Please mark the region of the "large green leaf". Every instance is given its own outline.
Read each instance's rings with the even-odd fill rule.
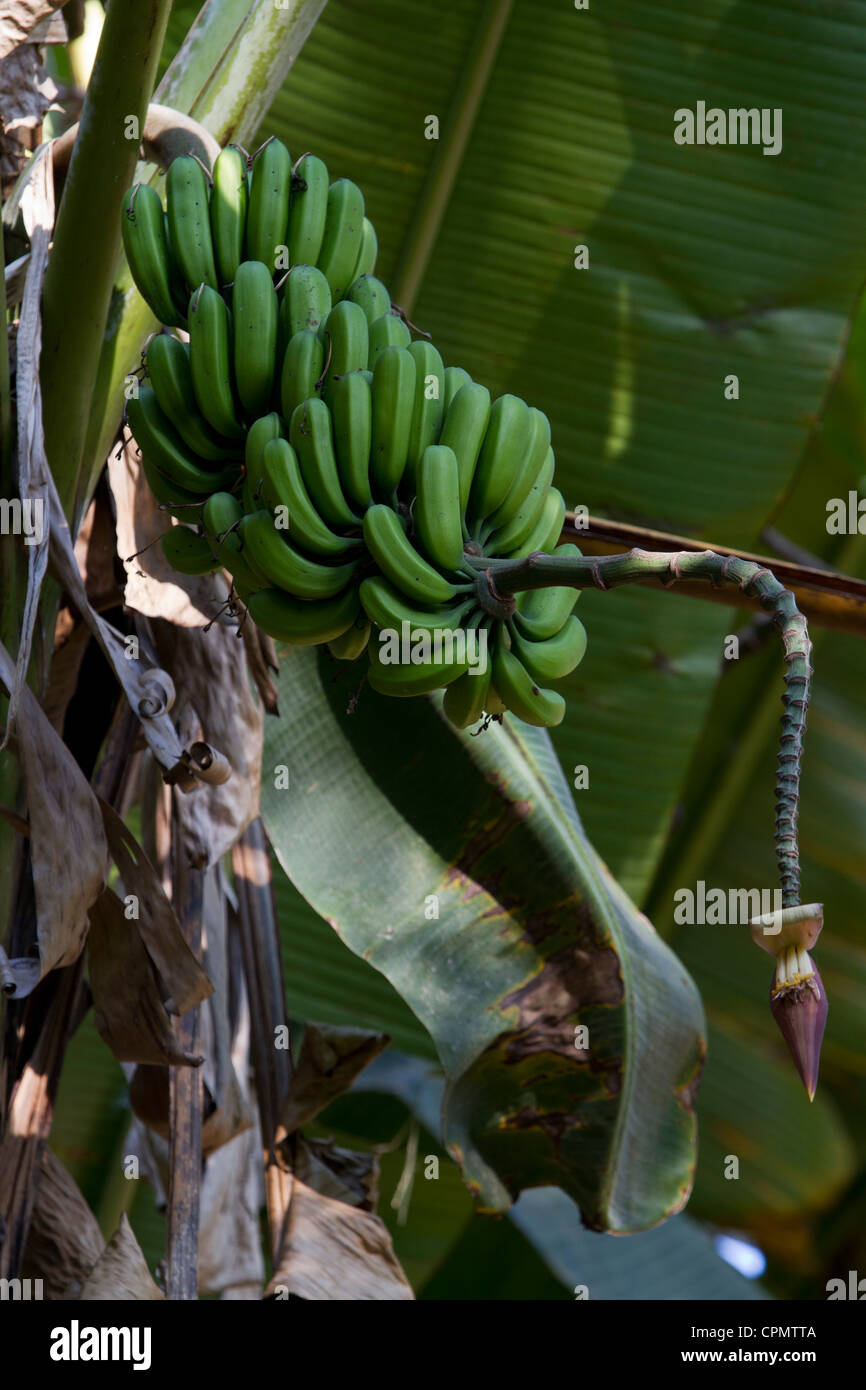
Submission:
[[[426,700],[393,702],[365,689],[356,713],[345,713],[357,674],[311,652],[296,651],[280,663],[280,720],[267,721],[265,754],[262,814],[277,855],[296,886],[357,954],[387,976],[432,1035],[450,1083],[444,1109],[444,1136],[485,1208],[503,1209],[522,1186],[555,1183],[574,1195],[591,1225],[618,1230],[648,1227],[685,1203],[694,1156],[692,1091],[701,1058],[701,1009],[688,977],[608,873],[584,836],[547,736],[509,723],[478,738],[457,734]],[[589,1029],[588,1055],[574,1050],[577,1024]]]

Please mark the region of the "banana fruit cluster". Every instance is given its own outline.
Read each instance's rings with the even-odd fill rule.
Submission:
[[[351,661],[369,653],[368,683],[381,693],[403,698],[444,688],[445,714],[460,728],[510,710],[532,725],[556,725],[564,718],[564,697],[550,686],[576,668],[587,646],[584,628],[573,612],[577,589],[543,588],[504,602],[490,584],[486,561],[541,552],[580,555],[577,546],[558,544],[567,508],[555,482],[550,426],[546,416],[510,393],[497,399],[459,367],[446,367],[433,343],[414,336],[374,272],[377,246],[360,191],[346,179],[330,184],[324,163],[307,154],[292,168],[286,147],[271,139],[251,163],[232,145],[221,151],[210,177],[192,156],[175,160],[167,175],[167,211],[153,190],[140,184],[128,194],[123,240],[136,284],[164,325],[188,330],[188,343],[166,331],[151,338],[143,357],[147,377],[126,410],[153,494],[179,522],[161,539],[165,557],[184,574],[227,568],[255,623],[280,641],[298,645],[327,644],[333,656]]]

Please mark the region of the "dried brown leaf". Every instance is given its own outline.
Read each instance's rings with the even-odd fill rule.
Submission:
[[[352,1150],[338,1146],[330,1139],[307,1139],[297,1135],[293,1170],[298,1179],[321,1194],[368,1211],[375,1211],[378,1198],[379,1165],[375,1153]]]
[[[55,12],[63,6],[65,0],[0,0],[0,59],[10,53],[20,45],[46,41],[44,31],[55,16]],[[64,27],[62,39],[59,35],[55,41],[64,42],[66,35]]]
[[[203,1176],[200,1207],[199,1266],[199,1293],[216,1292],[229,1296],[260,1298],[265,1278],[258,1213],[264,1200],[261,1135],[258,1123],[254,1122],[251,1127],[208,1156]],[[253,1115],[256,1109],[250,1093],[250,1014],[246,992],[241,981],[231,1055],[232,1066],[239,1080],[245,1104]]]
[[[47,1149],[43,1152],[36,1199],[22,1265],[23,1277],[43,1279],[43,1296],[47,1299],[78,1299],[84,1282],[106,1247],[96,1219],[71,1175],[53,1152]]]
[[[200,725],[202,738],[212,747],[220,749],[232,771],[227,781],[217,785],[205,784],[180,803],[181,847],[190,864],[203,869],[218,862],[231,848],[258,813],[263,731],[263,711],[251,689],[243,647],[234,631],[218,625],[206,632],[199,628],[184,628],[156,620],[150,623],[158,658],[174,679],[176,691],[175,715],[194,714]]]
[[[80,1295],[81,1301],[152,1301],[163,1300],[165,1296],[155,1283],[125,1213],[117,1229],[89,1275]]]
[[[295,1069],[289,1093],[280,1118],[279,1141],[308,1123],[335,1098],[350,1088],[356,1076],[386,1048],[390,1041],[388,1035],[372,1033],[365,1029],[310,1022],[306,1026],[299,1059]]]
[[[226,601],[228,589],[222,575],[186,576],[173,569],[165,558],[157,539],[173,525],[170,515],[159,508],[141,470],[136,443],[131,439],[122,447],[111,451],[108,463],[108,476],[116,507],[117,551],[126,572],[124,603],[127,607],[147,617],[160,618],[182,627],[203,627],[214,619]]]
[[[292,1183],[292,1194],[286,1230],[275,1272],[265,1294],[266,1298],[282,1299],[292,1295],[309,1300],[400,1301],[414,1299],[414,1294],[394,1253],[390,1235],[379,1216],[322,1195],[295,1178]]]
[[[119,1061],[149,1063],[155,1065],[200,1065],[202,1058],[185,1053],[179,1045],[161,998],[153,966],[142,941],[137,921],[126,918],[124,906],[112,890],[106,887],[89,912],[90,930],[88,936],[89,977],[93,995],[95,1022],[99,1033]]]
[[[137,924],[143,945],[158,975],[161,997],[168,1012],[182,1014],[213,993],[213,985],[185,940],[175,913],[156,872],[135,838],[110,805],[100,802],[108,847],[117,867],[125,896],[132,895],[137,899],[139,915]]]
[[[29,688],[24,685],[20,697],[20,717],[16,745],[27,793],[31,859],[36,902],[39,978],[58,966],[71,964],[80,955],[87,929],[87,912],[102,890],[108,868],[108,847],[97,800],[74,758],[54,731]],[[35,983],[32,960],[11,960],[10,965],[19,998],[28,993]],[[15,667],[7,650],[0,644],[0,682],[10,691],[15,679]]]
[[[0,26],[0,50],[8,54],[0,60],[0,171],[0,181],[5,196],[26,164],[29,155],[38,146],[45,112],[57,101],[59,90],[41,62],[38,48],[32,44],[24,44],[8,52],[5,33]]]

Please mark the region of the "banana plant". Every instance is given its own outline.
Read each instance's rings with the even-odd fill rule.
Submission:
[[[480,1215],[505,1212],[527,1187],[560,1188],[593,1231],[642,1232],[683,1210],[757,1236],[776,1260],[777,1289],[793,1211],[808,1241],[855,1183],[850,1067],[859,1017],[844,984],[864,968],[853,929],[858,897],[833,866],[831,818],[799,778],[813,651],[798,600],[772,572],[786,561],[807,604],[828,561],[856,580],[863,557],[815,525],[827,473],[845,495],[863,407],[857,324],[843,375],[833,388],[862,285],[862,240],[830,138],[796,171],[753,150],[718,150],[725,177],[708,175],[705,149],[674,144],[672,95],[699,84],[719,106],[736,105],[734,61],[754,39],[736,13],[708,40],[622,5],[617,19],[521,5],[447,6],[433,34],[420,14],[358,16],[344,0],[287,6],[209,0],[202,9],[154,2],[132,22],[110,7],[79,127],[52,145],[59,206],[49,255],[50,210],[25,216],[33,267],[45,255],[40,386],[46,471],[31,417],[25,431],[28,489],[44,488],[51,520],[51,573],[39,592],[38,566],[11,558],[4,621],[10,738],[35,688],[56,720],[74,684],[51,654],[62,590],[72,597],[123,689],[89,754],[72,706],[66,737],[87,775],[66,770],[96,851],[81,863],[77,921],[49,922],[33,749],[15,747],[25,780],[4,769],[4,861],[21,887],[1,965],[13,987],[6,1038],[31,1037],[46,1000],[62,1021],[82,1014],[81,953],[89,919],[89,979],[104,1059],[124,1062],[145,1165],[168,1199],[168,1230],[145,1237],[145,1208],[137,1198],[133,1221],[149,1253],[166,1242],[170,1298],[224,1286],[208,1264],[206,1220],[196,1278],[196,1213],[218,1209],[210,1160],[199,1191],[200,1153],[243,1142],[245,1107],[257,1106],[268,1142],[267,1199],[274,1287],[316,1297],[291,1260],[286,1169],[314,1196],[329,1115],[352,1143],[388,1149],[344,1099],[328,1110],[314,1025],[374,1029],[436,1063],[441,1083],[441,1164],[454,1166]],[[487,543],[515,523],[486,455],[468,494],[469,534],[440,526],[445,494],[464,485],[457,437],[418,469],[414,523],[433,564],[421,598],[469,603],[493,632],[533,623],[533,597],[587,590],[568,634],[588,655],[544,704],[502,653],[494,677],[514,714],[474,727],[486,705],[465,685],[416,696],[373,662],[362,688],[348,612],[309,632],[273,584],[333,606],[336,565],[296,564],[252,504],[277,475],[294,489],[329,411],[353,410],[345,375],[364,316],[339,306],[358,260],[341,268],[336,235],[318,263],[334,299],[326,342],[303,332],[282,402],[292,441],[261,435],[262,477],[226,463],[226,485],[245,495],[219,514],[194,473],[189,493],[158,500],[201,513],[240,592],[250,555],[271,582],[259,593],[246,574],[248,611],[279,651],[245,625],[241,678],[218,628],[204,630],[202,575],[137,580],[129,549],[158,541],[140,492],[125,494],[125,407],[147,471],[160,349],[147,356],[151,387],[130,386],[155,317],[118,252],[126,215],[151,206],[160,232],[165,167],[172,245],[183,241],[172,208],[207,202],[217,149],[227,141],[259,151],[250,184],[291,187],[287,148],[341,176],[333,223],[361,228],[353,190],[363,187],[375,273],[396,306],[372,366],[374,399],[402,402],[402,374],[459,362],[500,401],[532,400],[553,423],[558,495],[524,555]],[[368,506],[363,522],[322,479],[308,527],[321,546],[340,528],[395,582],[419,577],[396,504]],[[672,906],[701,879],[738,889],[746,863],[751,884],[781,883],[781,911],[754,938],[777,957],[771,984],[746,927],[681,926]],[[89,563],[86,592],[70,550],[93,534],[107,454],[135,629],[123,634],[101,619]],[[239,393],[254,418],[280,329],[274,289],[236,271],[232,322],[258,329]],[[853,636],[819,635],[818,655],[842,643],[827,687],[817,664],[817,762],[828,786],[839,771],[833,717]],[[113,994],[148,959],[177,1033],[130,1031]],[[185,289],[206,282],[188,306],[193,387],[204,341],[230,323],[214,267],[189,261]],[[230,937],[253,1015],[255,1097],[228,1063]],[[119,955],[123,903],[95,862],[112,855],[125,894],[134,881],[159,908]],[[54,1150],[71,1152],[84,1031],[60,1084]],[[801,118],[794,61],[760,71],[793,141]],[[753,236],[780,190],[823,214],[769,239]],[[76,1171],[109,1236],[132,1193]],[[19,1269],[38,1206],[14,1203],[2,1271]],[[832,16],[797,14],[798,35],[833,73]],[[820,976],[809,955],[822,925],[820,903],[801,902],[798,818],[809,827],[802,875],[808,895],[833,903]],[[407,1296],[384,1245],[366,1272],[373,1297]],[[410,1105],[396,1210],[408,1212],[419,1119]],[[290,1016],[308,1026],[290,1064],[272,1055]],[[37,1171],[53,1117],[50,1103],[32,1125],[31,1172]],[[827,1023],[828,1076],[815,1094],[828,991],[843,1002]],[[604,93],[604,142],[574,91]],[[541,1208],[514,1236],[553,1249]],[[827,253],[835,250],[821,282],[804,288],[800,266]],[[604,552],[605,520],[633,537],[628,553]],[[381,450],[376,494],[394,496],[400,479]],[[738,250],[713,255],[708,230],[725,220]],[[502,439],[518,439],[524,417],[497,402]],[[27,1060],[12,1049],[12,1109],[23,1095]],[[229,397],[199,440],[233,432]],[[299,381],[324,388],[321,409],[308,410]],[[277,931],[286,959],[285,991],[265,985],[279,970]],[[744,1182],[725,1181],[741,1136]],[[138,720],[148,747],[145,767],[131,757]],[[474,1240],[463,1207],[448,1239]],[[375,1238],[410,1251],[394,1221]],[[538,129],[559,157],[538,168]],[[126,1085],[107,1069],[103,1106]],[[26,170],[5,221],[28,201]],[[14,1170],[0,1162],[0,1193],[14,1192]],[[63,1045],[42,1060],[56,1085]],[[175,572],[200,565],[176,544]],[[741,630],[742,605],[769,615]],[[802,1077],[798,1091],[773,1016]],[[858,863],[853,831],[840,866]],[[336,51],[368,55],[334,69]],[[353,1202],[344,1158],[340,1200]],[[771,804],[776,756],[775,870]],[[124,636],[138,643],[124,670]],[[412,89],[432,114],[413,114]]]

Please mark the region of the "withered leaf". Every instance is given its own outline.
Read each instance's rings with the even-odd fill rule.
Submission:
[[[108,846],[96,797],[75,760],[49,722],[28,686],[20,690],[17,750],[26,787],[30,830],[30,849],[36,905],[40,977],[58,966],[71,964],[80,955],[87,929],[87,911],[102,890],[108,867]],[[34,983],[32,962],[11,960],[10,965],[19,998],[30,991]],[[7,650],[0,644],[0,681],[9,692],[15,679],[15,667]]]
[[[122,448],[112,450],[108,462],[108,477],[116,508],[117,552],[126,573],[124,602],[127,607],[147,617],[160,618],[182,627],[203,627],[216,617],[227,598],[228,590],[222,575],[185,576],[175,570],[165,557],[158,540],[173,524],[168,512],[160,510],[143,474],[134,441],[130,439]]]
[[[278,1141],[308,1123],[335,1098],[350,1088],[356,1076],[389,1045],[389,1035],[372,1033],[365,1029],[308,1022],[305,1029],[299,1060],[295,1069],[289,1093],[280,1118]]]
[[[105,888],[90,910],[90,929],[88,937],[89,978],[93,995],[95,1020],[98,1031],[119,1061],[149,1063],[155,1065],[199,1065],[202,1059],[186,1052],[180,1047],[161,998],[153,965],[142,941],[137,920],[127,919],[123,905],[111,888]]]
[[[368,1211],[375,1211],[378,1194],[379,1165],[375,1153],[357,1151],[338,1146],[330,1139],[307,1139],[299,1135],[296,1140],[294,1171],[298,1179],[321,1194]]]
[[[69,1172],[53,1152],[46,1148],[43,1153],[35,1202],[21,1271],[25,1278],[42,1278],[45,1299],[77,1299],[88,1275],[98,1260],[105,1246],[97,1221]]]
[[[152,1301],[163,1300],[165,1295],[154,1282],[125,1212],[117,1229],[87,1278],[80,1296],[81,1301]]]
[[[159,661],[172,676],[176,687],[175,717],[193,711],[201,727],[203,739],[226,757],[232,773],[222,784],[204,784],[180,803],[178,813],[181,829],[181,845],[189,863],[203,869],[220,861],[258,813],[263,727],[263,712],[251,689],[244,649],[234,630],[217,624],[206,632],[155,620],[150,623]]]
[[[162,1000],[169,1013],[183,1014],[212,993],[213,986],[185,939],[171,904],[157,874],[134,837],[114,809],[103,801],[99,802],[109,849],[117,867],[126,897],[132,894],[137,900],[139,915],[137,924],[143,945],[155,968],[160,982]]]
[[[394,1253],[390,1235],[381,1219],[374,1214],[321,1195],[295,1178],[292,1183],[292,1193],[286,1229],[275,1273],[265,1293],[266,1298],[283,1298],[293,1295],[309,1300],[400,1301],[414,1299],[414,1294]]]
[[[10,53],[20,45],[43,40],[42,30],[66,0],[0,0],[0,58]],[[64,41],[58,37],[55,41]]]

